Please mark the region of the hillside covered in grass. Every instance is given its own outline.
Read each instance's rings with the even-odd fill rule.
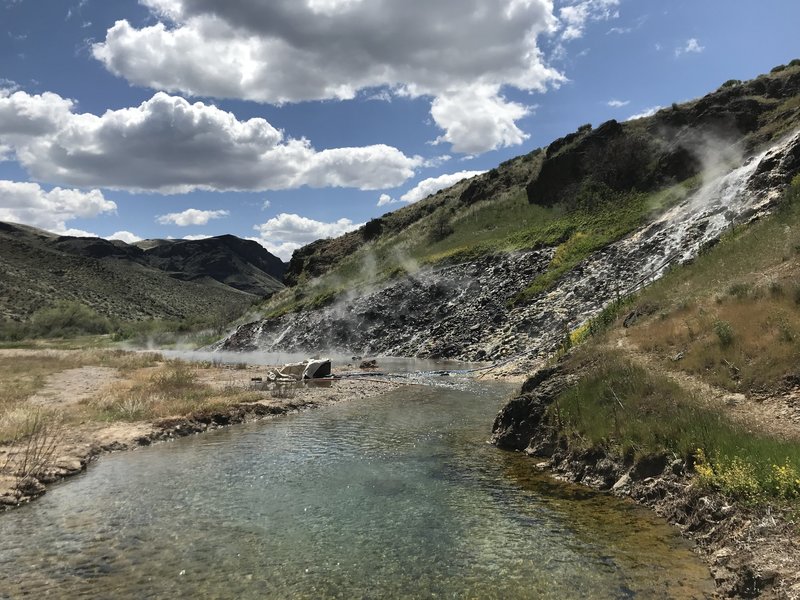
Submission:
[[[0,223],[0,320],[5,338],[47,335],[63,335],[79,329],[84,333],[106,333],[110,330],[109,319],[119,323],[155,320],[223,326],[239,316],[253,304],[283,288],[281,282],[284,264],[257,243],[227,236],[197,240],[148,240],[135,245],[101,239],[60,236],[22,225]]]
[[[484,174],[459,183],[421,201],[374,219],[358,230],[334,239],[320,240],[296,251],[287,269],[286,282],[290,289],[276,296],[264,309],[267,315],[318,307],[343,293],[363,285],[378,283],[415,271],[422,265],[434,265],[481,256],[551,247],[558,249],[550,269],[517,299],[525,303],[585,257],[647,222],[653,215],[699,187],[710,172],[729,169],[800,126],[800,59],[750,81],[727,80],[719,89],[699,99],[662,109],[651,117],[620,123],[610,121],[594,128],[589,124],[541,149],[505,162]]]
[[[651,506],[678,525],[708,554],[721,592],[733,596],[793,597],[786,591],[799,589],[798,569],[796,513],[800,507],[800,191],[800,176],[796,176],[773,213],[753,223],[733,228],[691,262],[675,269],[635,294],[610,304],[602,313],[566,338],[557,357],[524,384],[519,395],[507,404],[495,420],[493,442],[501,447],[525,451],[568,479],[629,496]]]

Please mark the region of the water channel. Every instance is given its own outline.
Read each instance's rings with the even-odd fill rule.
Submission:
[[[558,483],[536,472],[531,459],[486,445],[491,421],[513,385],[462,381],[446,387],[407,386],[375,398],[349,402],[103,457],[82,475],[52,488],[41,500],[0,516],[0,598],[63,598],[705,598],[714,590],[708,572],[675,531],[640,507],[583,489]]]

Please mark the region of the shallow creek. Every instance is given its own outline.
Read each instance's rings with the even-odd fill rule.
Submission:
[[[634,504],[556,482],[535,472],[532,460],[485,444],[494,415],[515,385],[453,380],[447,387],[407,386],[379,397],[340,404],[101,458],[84,474],[55,487],[35,503],[0,516],[0,597],[168,598],[702,598],[714,591],[708,572],[674,530]]]

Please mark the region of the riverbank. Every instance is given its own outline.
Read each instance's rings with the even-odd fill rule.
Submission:
[[[236,424],[265,419],[344,401],[374,396],[399,387],[402,383],[358,378],[303,383],[293,386],[265,386],[256,379],[265,375],[269,367],[240,364],[190,363],[165,359],[156,353],[134,353],[111,350],[15,350],[0,350],[0,384],[3,388],[0,410],[0,511],[19,506],[37,498],[46,492],[48,485],[83,472],[90,463],[105,453],[131,449]],[[335,370],[338,375],[354,370],[353,364]]]
[[[495,421],[492,442],[499,447],[524,452],[536,461],[536,467],[560,479],[629,498],[648,507],[679,529],[683,536],[695,543],[698,552],[708,565],[721,597],[800,599],[800,539],[798,535],[796,503],[778,501],[746,502],[702,480],[703,467],[698,456],[663,452],[651,453],[621,452],[610,443],[595,443],[589,432],[571,428],[567,423],[570,416],[565,394],[580,387],[592,371],[564,368],[564,364],[538,372],[525,383],[517,397],[505,406]],[[616,438],[625,434],[622,407],[627,398],[619,401]],[[600,415],[594,413],[593,420],[603,420]]]

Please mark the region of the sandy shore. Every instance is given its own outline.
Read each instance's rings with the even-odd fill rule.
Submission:
[[[323,381],[314,381],[278,388],[253,380],[265,376],[268,366],[188,364],[194,383],[212,395],[214,402],[158,418],[138,420],[108,421],[86,418],[87,408],[104,399],[113,390],[134,389],[136,382],[158,373],[163,365],[157,364],[126,370],[108,366],[84,365],[52,372],[34,393],[19,403],[26,409],[47,411],[60,417],[58,429],[31,442],[30,438],[0,445],[0,510],[14,508],[44,494],[49,484],[79,473],[104,453],[131,449],[235,424],[265,419],[340,402],[371,397],[397,388],[404,384],[373,378],[346,378],[351,368],[334,369],[334,374],[345,378]],[[0,360],[71,358],[68,351],[0,350]],[[24,462],[33,460],[44,462],[31,474],[20,476],[19,471]],[[219,397],[213,397],[214,390],[219,392]]]

